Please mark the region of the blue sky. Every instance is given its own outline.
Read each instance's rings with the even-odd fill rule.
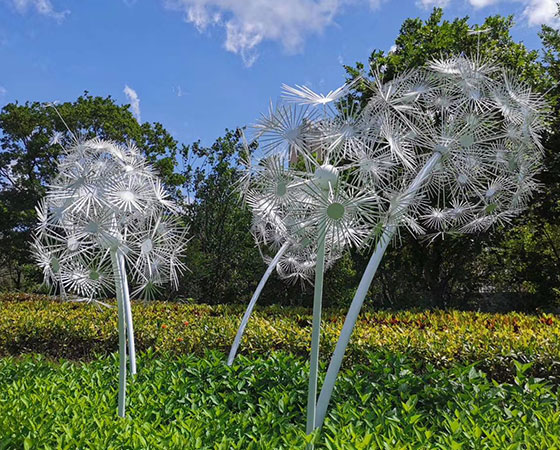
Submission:
[[[374,48],[389,50],[404,19],[411,17],[427,17],[434,5],[443,5],[446,19],[470,15],[472,24],[482,22],[486,16],[496,14],[515,14],[517,22],[512,34],[531,48],[539,48],[538,32],[542,23],[556,24],[554,0],[166,0],[0,0],[0,105],[17,100],[72,101],[86,89],[93,95],[111,95],[120,103],[139,102],[135,111],[143,121],[159,121],[180,141],[186,143],[199,139],[209,145],[226,129],[253,123],[279,95],[281,84],[305,84],[318,91],[330,91],[344,82],[343,65],[366,60]]]

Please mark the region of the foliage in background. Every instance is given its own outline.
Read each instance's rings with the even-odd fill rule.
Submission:
[[[182,278],[180,294],[208,303],[226,303],[233,299],[249,295],[251,289],[258,281],[258,275],[263,265],[261,258],[249,231],[251,226],[251,214],[242,206],[235,188],[239,177],[238,165],[241,151],[241,130],[231,131],[226,130],[225,136],[218,138],[211,147],[205,147],[196,142],[184,149],[184,157],[188,162],[185,167],[186,189],[189,201],[185,208],[193,238],[189,245],[189,272]]]
[[[510,313],[506,315],[466,312],[423,311],[398,313],[365,311],[360,318],[348,349],[345,364],[351,365],[365,360],[369,351],[386,351],[407,354],[414,359],[440,367],[476,363],[492,377],[501,380],[511,380],[515,372],[514,360],[533,363],[531,374],[546,377],[550,381],[560,385],[560,320],[558,316],[543,314],[538,316]],[[56,358],[91,358],[96,354],[108,355],[114,351],[118,341],[116,308],[108,309],[80,303],[60,302],[46,297],[8,294],[0,297],[0,356],[39,353]],[[136,345],[139,351],[150,349],[158,353],[170,351],[176,354],[203,354],[208,348],[228,352],[243,311],[243,306],[217,305],[189,305],[165,302],[133,303]],[[311,330],[311,310],[302,308],[272,306],[257,309],[249,324],[240,348],[241,353],[264,354],[279,350],[307,357]],[[345,309],[327,309],[324,315],[322,347],[321,355],[331,355],[344,319]]]

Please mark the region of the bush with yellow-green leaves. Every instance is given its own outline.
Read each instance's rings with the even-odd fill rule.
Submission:
[[[560,317],[554,315],[500,314],[448,311],[386,312],[365,310],[361,316],[347,352],[346,365],[368,361],[368,353],[381,350],[408,355],[421,362],[439,367],[477,363],[477,367],[499,381],[511,381],[515,374],[514,361],[531,364],[531,374],[560,385]],[[1,294],[0,299],[0,356],[34,353],[56,358],[75,359],[91,359],[97,355],[105,355],[115,352],[118,346],[117,309],[75,302],[65,302],[51,297],[20,294]],[[208,350],[228,351],[245,306],[188,304],[163,302],[132,302],[137,347],[141,352],[149,349],[156,353],[191,354],[202,355]],[[262,356],[277,350],[303,357],[308,352],[311,332],[311,309],[272,306],[257,309],[251,319],[241,346],[241,354]],[[344,310],[326,310],[323,316],[322,354],[327,358],[333,349],[344,320]]]

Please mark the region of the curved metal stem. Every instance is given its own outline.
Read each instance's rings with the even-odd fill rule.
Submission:
[[[137,371],[136,366],[136,358],[135,345],[133,321],[129,291],[126,273],[124,256],[119,252],[117,256],[122,276],[122,283],[123,303],[126,321],[126,325],[128,341],[129,364],[131,375],[136,375]]]
[[[386,228],[365,270],[351,305],[348,312],[337,344],[329,365],[323,386],[321,390],[317,404],[317,408],[316,427],[321,427],[325,418],[331,396],[342,362],[347,347],[364,300],[366,296],[377,269],[386,250],[395,232],[396,226]]]
[[[310,364],[307,410],[307,421],[306,430],[307,434],[312,433],[315,428],[316,414],[317,386],[319,362],[320,331],[321,325],[321,314],[323,287],[325,256],[326,223],[322,223],[319,229],[317,256],[315,271],[313,314],[311,345]]]
[[[118,319],[119,341],[119,380],[118,403],[118,414],[121,418],[125,418],[126,388],[126,323],[123,290],[123,280],[124,278],[119,261],[118,252],[115,250],[111,250],[111,258],[115,280],[115,285],[118,307]]]
[[[386,226],[365,270],[348,312],[337,344],[329,365],[325,379],[317,404],[316,428],[321,427],[324,421],[334,386],[341,366],[345,351],[351,336],[360,311],[372,281],[383,256],[399,224],[393,223]],[[397,217],[405,212],[414,200],[418,191],[430,176],[441,158],[441,153],[434,153],[425,164],[405,192],[400,203],[393,212]]]
[[[230,351],[227,362],[228,367],[232,365],[238,350],[243,334],[253,310],[260,295],[268,279],[282,256],[290,246],[290,242],[286,241],[279,250],[267,268],[256,289],[251,299],[245,312]]]

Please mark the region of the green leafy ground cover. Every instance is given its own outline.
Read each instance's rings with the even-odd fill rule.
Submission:
[[[442,368],[475,363],[493,379],[512,382],[515,374],[514,361],[533,363],[529,371],[530,375],[546,378],[550,382],[560,385],[560,317],[551,315],[499,314],[448,311],[398,312],[365,312],[361,316],[347,352],[346,366],[366,362],[368,352],[389,351],[406,354],[420,362]],[[0,294],[0,356],[36,353],[54,358],[77,359],[91,359],[98,355],[109,355],[118,349],[117,318],[116,308],[108,309],[80,303],[59,302],[51,298],[16,294]],[[201,356],[208,350],[228,351],[243,312],[244,306],[214,306],[156,302],[151,303],[133,302],[133,309],[137,346],[141,352],[150,349],[156,353],[170,352],[177,355],[195,354]],[[311,311],[303,308],[266,307],[257,310],[250,321],[240,351],[247,355],[267,355],[273,351],[281,351],[307,358],[311,328]],[[342,326],[345,310],[327,310],[323,316],[322,356],[331,354]]]
[[[278,352],[265,358],[240,358],[231,369],[224,364],[225,354],[212,352],[202,356],[147,353],[139,358],[140,370],[135,381],[129,383],[128,418],[119,420],[116,415],[116,383],[118,370],[116,356],[99,358],[88,362],[49,361],[43,357],[7,357],[0,360],[0,448],[114,449],[119,448],[158,449],[304,449],[306,441],[304,433],[307,368],[301,357]],[[335,391],[334,404],[322,433],[314,436],[317,449],[560,449],[560,402],[557,388],[526,376],[528,367],[519,364],[513,384],[497,384],[473,367],[436,368],[431,365],[423,365],[412,357],[388,352],[368,353],[366,362],[344,372]]]

